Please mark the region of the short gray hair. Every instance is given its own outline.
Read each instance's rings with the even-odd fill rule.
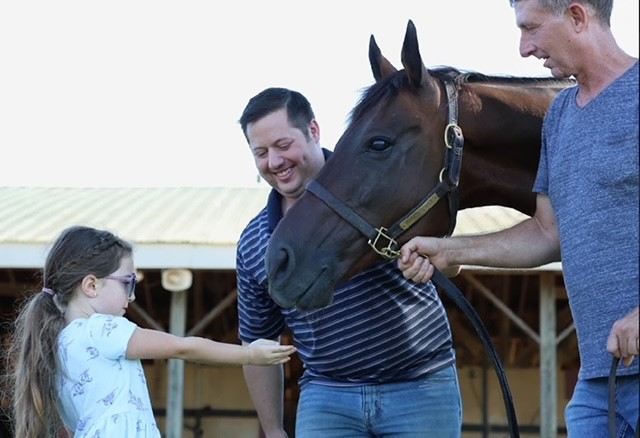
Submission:
[[[590,8],[594,11],[596,16],[602,24],[605,24],[610,27],[610,21],[613,5],[613,0],[526,0],[529,1],[537,1],[541,7],[545,8],[558,15],[562,14],[572,3],[579,3]],[[513,7],[518,2],[524,0],[509,0],[510,4]]]

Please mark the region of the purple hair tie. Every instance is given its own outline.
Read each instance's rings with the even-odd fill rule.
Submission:
[[[55,294],[55,291],[52,289],[44,287],[41,291],[52,296],[52,298]]]

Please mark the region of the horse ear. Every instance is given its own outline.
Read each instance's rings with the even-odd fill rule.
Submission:
[[[401,54],[401,60],[410,83],[413,88],[418,88],[424,85],[426,86],[431,84],[430,75],[422,60],[420,55],[416,29],[414,23],[409,19]]]
[[[382,55],[373,35],[372,34],[370,38],[369,49],[369,59],[374,78],[378,82],[383,78],[397,72],[397,69],[389,62],[387,58]]]

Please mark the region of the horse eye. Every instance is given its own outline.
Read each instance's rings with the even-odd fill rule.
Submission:
[[[371,141],[369,148],[371,149],[371,150],[379,152],[383,151],[387,149],[391,146],[391,142],[389,140],[382,138],[376,138]]]

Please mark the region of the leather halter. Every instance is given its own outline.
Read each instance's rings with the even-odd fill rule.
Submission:
[[[448,195],[450,218],[448,236],[452,233],[455,226],[459,202],[458,187],[464,141],[461,128],[457,124],[458,108],[457,95],[457,87],[452,81],[445,81],[449,107],[448,116],[449,120],[444,132],[446,149],[444,165],[440,173],[439,182],[416,206],[388,229],[383,227],[375,228],[368,224],[363,218],[314,180],[309,181],[307,189],[368,238],[368,244],[380,255],[387,259],[395,259],[399,257],[398,243],[395,239],[417,222],[421,218],[441,199]],[[440,272],[435,270],[432,279],[456,304],[470,320],[481,340],[494,366],[501,389],[507,417],[509,431],[511,438],[519,438],[518,425],[511,393],[504,368],[490,337],[480,318],[466,298],[453,283]],[[381,245],[386,241],[386,246]]]
[[[396,239],[423,217],[443,198],[448,196],[450,220],[447,236],[451,235],[455,227],[459,201],[459,193],[458,188],[461,166],[464,141],[462,130],[457,124],[458,112],[458,93],[457,86],[451,81],[445,81],[448,101],[448,123],[444,131],[445,155],[443,167],[440,172],[438,184],[410,211],[388,228],[383,227],[375,228],[368,223],[363,218],[314,180],[309,181],[306,189],[325,203],[346,221],[352,225],[368,238],[368,243],[375,252],[387,259],[394,259],[399,256],[398,245]]]
[[[368,243],[376,253],[387,259],[395,259],[399,257],[398,245],[396,239],[425,215],[439,200],[448,195],[450,222],[447,236],[451,235],[455,227],[459,201],[459,193],[458,188],[464,140],[461,128],[457,124],[458,111],[457,86],[451,81],[445,81],[449,108],[449,120],[444,132],[444,138],[446,149],[444,164],[439,176],[439,183],[408,213],[387,229],[383,227],[375,228],[367,223],[364,219],[314,180],[309,181],[307,189],[368,238]],[[494,366],[501,388],[507,416],[510,436],[514,438],[519,437],[517,420],[511,394],[504,369],[489,334],[474,309],[454,284],[439,271],[435,270],[432,279],[456,304],[469,319],[480,338]],[[615,398],[616,386],[616,371],[618,364],[618,359],[614,357],[608,379],[608,426],[610,438],[616,436]],[[636,437],[640,438],[640,417],[636,430]],[[386,240],[386,246],[381,245]]]

